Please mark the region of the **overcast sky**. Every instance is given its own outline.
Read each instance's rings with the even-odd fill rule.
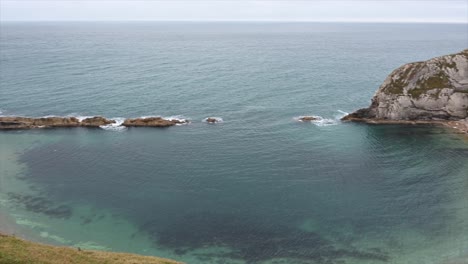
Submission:
[[[58,0],[54,1],[34,0],[0,0],[0,20],[5,21],[70,20],[74,21],[91,20],[104,20],[108,21],[121,20],[205,21],[340,21],[363,22],[447,22],[468,23],[468,0],[434,0],[430,1],[418,0],[409,1],[401,0],[363,0],[319,1],[313,0],[303,1],[261,0],[263,1],[241,0],[234,1],[228,0],[217,0],[207,1],[199,0],[173,1],[103,0]]]

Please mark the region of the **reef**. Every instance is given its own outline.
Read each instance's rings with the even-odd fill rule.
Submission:
[[[307,122],[319,120],[321,119],[319,117],[311,116],[301,116],[303,117],[299,117],[298,120],[303,122]]]
[[[32,129],[35,128],[55,128],[78,127],[86,127],[95,128],[117,123],[116,120],[109,119],[99,116],[91,117],[80,120],[76,117],[44,117],[36,118],[13,116],[0,116],[0,130]],[[148,117],[142,118],[126,119],[121,125],[125,127],[165,127],[174,126],[174,125],[187,123],[190,121],[183,119],[167,119],[160,117]]]
[[[165,119],[161,117],[146,117],[148,118],[144,118],[126,119],[122,124],[123,126],[130,127],[167,127],[176,125],[180,124],[184,124],[188,123],[188,120],[182,119]]]
[[[66,219],[70,218],[72,214],[72,210],[69,206],[61,204],[62,205],[58,205],[44,197],[40,196],[23,195],[9,192],[8,197],[9,201],[14,203],[18,206],[23,206],[26,210],[37,213],[41,213],[49,216],[49,217]]]
[[[230,259],[247,263],[262,263],[270,261],[274,263],[306,263],[329,264],[345,264],[344,259],[353,259],[357,261],[377,263],[385,263],[391,260],[388,253],[379,248],[357,248],[353,246],[338,246],[332,241],[317,233],[311,232],[305,232],[290,226],[276,225],[267,226],[252,219],[246,219],[233,213],[193,212],[173,220],[168,226],[164,227],[150,221],[140,225],[140,231],[149,234],[155,245],[169,249],[178,255],[193,254],[201,261],[212,263],[216,259]],[[224,247],[230,250],[219,252],[196,252],[207,247]],[[282,259],[288,260],[288,262],[276,262]]]

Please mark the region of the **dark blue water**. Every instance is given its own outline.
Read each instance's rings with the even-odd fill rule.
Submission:
[[[466,260],[468,244],[468,210],[466,189],[468,185],[468,147],[466,140],[444,129],[430,127],[382,126],[342,123],[338,119],[345,113],[366,105],[387,74],[402,64],[463,50],[468,44],[467,25],[443,24],[221,23],[2,23],[0,33],[0,108],[3,115],[103,115],[108,117],[181,116],[193,120],[189,125],[160,129],[141,128],[116,131],[71,129],[0,132],[0,213],[10,220],[17,231],[31,239],[65,245],[156,255],[193,263],[447,263]],[[324,121],[309,124],[297,122],[294,117],[308,114],[320,115]],[[225,121],[214,126],[201,122],[206,116],[220,116]]]

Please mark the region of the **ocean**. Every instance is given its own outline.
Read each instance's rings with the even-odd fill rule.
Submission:
[[[341,116],[370,104],[370,99],[388,74],[403,64],[461,51],[468,47],[467,24],[412,24],[200,22],[1,22],[0,29],[0,115],[38,116],[104,116],[110,118],[157,116],[191,119],[189,124],[167,128],[45,129],[0,132],[0,229],[35,241],[91,249],[120,251],[165,257],[189,263],[276,263],[365,264],[369,263],[424,264],[468,263],[468,141],[447,129],[427,126],[373,125],[340,122]],[[297,122],[302,115],[320,115],[321,121],[309,123]],[[208,117],[219,117],[223,121],[212,125],[203,121]]]

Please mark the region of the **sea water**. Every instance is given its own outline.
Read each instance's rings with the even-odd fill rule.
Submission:
[[[468,46],[467,24],[225,23],[105,22],[57,22],[25,23],[1,22],[0,28],[0,115],[43,116],[53,115],[81,117],[99,115],[120,120],[118,124],[96,129],[50,129],[0,132],[0,229],[37,241],[86,249],[121,251],[166,257],[190,263],[327,263],[331,264],[378,263],[439,264],[468,262],[468,141],[446,129],[425,126],[369,125],[339,122],[344,114],[368,105],[373,94],[389,73],[402,64],[460,51]],[[164,129],[119,127],[124,117],[161,116],[190,119],[190,124]],[[318,122],[297,122],[302,115],[321,116]],[[221,122],[209,124],[204,121],[208,117],[218,117]]]

